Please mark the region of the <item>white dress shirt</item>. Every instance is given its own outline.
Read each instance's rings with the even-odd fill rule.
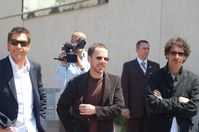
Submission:
[[[61,92],[66,88],[67,84],[69,81],[71,79],[76,76],[86,72],[89,70],[90,66],[90,65],[87,59],[87,52],[85,51],[83,51],[81,58],[81,59],[84,69],[82,70],[74,63],[68,63],[67,66],[63,66],[62,67],[61,62],[59,62],[57,68],[56,72],[55,87],[57,88],[61,88]]]
[[[171,127],[170,132],[178,132],[178,127],[176,117],[173,117],[172,123]],[[173,76],[172,77],[174,81],[175,84],[175,82],[176,76],[171,75]]]
[[[35,118],[33,112],[33,92],[32,85],[29,73],[30,67],[30,65],[28,60],[26,57],[26,64],[24,68],[20,69],[19,69],[17,64],[13,61],[10,55],[9,54],[9,59],[11,63],[13,71],[15,85],[16,89],[18,105],[18,113],[17,120],[15,124],[15,131],[24,132],[37,132],[37,130]]]
[[[147,65],[147,59],[143,61],[137,57],[137,60],[144,73],[146,73]],[[145,62],[146,69],[145,70],[141,64],[143,62]]]

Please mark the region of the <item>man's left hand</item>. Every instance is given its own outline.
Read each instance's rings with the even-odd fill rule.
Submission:
[[[96,114],[96,111],[95,106],[94,106],[90,104],[80,104],[79,106],[80,114],[83,115],[91,115]]]

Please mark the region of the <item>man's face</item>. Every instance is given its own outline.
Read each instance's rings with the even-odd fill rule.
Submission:
[[[12,58],[16,64],[24,61],[25,60],[25,56],[26,56],[29,50],[30,46],[29,42],[28,41],[27,35],[23,33],[19,34],[21,33],[15,33],[17,34],[13,34],[10,41],[9,43],[8,41],[7,48]]]
[[[142,42],[140,45],[140,47],[136,48],[136,50],[138,57],[142,60],[144,60],[148,58],[150,47],[148,43],[146,43]]]
[[[73,35],[71,39],[71,43],[74,44],[76,44],[78,40],[81,36],[79,36]]]
[[[103,74],[103,72],[104,72],[107,65],[109,59],[108,56],[108,50],[104,48],[100,48],[98,46],[95,50],[93,55],[92,56],[91,58],[89,55],[89,59],[88,57],[91,66],[90,70],[91,74],[98,75]]]
[[[86,38],[85,34],[81,33],[77,33],[79,34],[72,35],[71,39],[71,43],[77,46],[78,41],[80,38],[84,38],[85,39]],[[83,48],[81,49],[77,48],[79,49],[77,49],[74,51],[78,54],[77,55],[81,56],[82,52],[83,52]]]
[[[186,60],[187,56],[186,56],[184,51],[183,48],[176,46],[174,46],[166,56],[167,59],[170,67],[175,67],[180,68],[185,60]]]

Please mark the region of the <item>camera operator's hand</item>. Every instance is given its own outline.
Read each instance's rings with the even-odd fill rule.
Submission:
[[[66,66],[67,64],[67,62],[64,58],[68,55],[66,55],[65,51],[63,51],[59,54],[59,58],[62,59],[60,61],[62,66]]]
[[[84,67],[80,58],[78,54],[77,55],[77,60],[76,64],[82,71],[84,68]]]

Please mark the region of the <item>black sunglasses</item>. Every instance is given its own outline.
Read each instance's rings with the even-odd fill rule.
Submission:
[[[109,59],[110,58],[106,57],[97,56],[96,59],[98,60],[102,60],[103,58],[105,62],[106,60],[108,63]]]
[[[19,43],[22,47],[26,47],[29,43],[28,41],[24,41],[13,39],[11,39],[10,42],[10,44],[14,45],[12,46],[17,46]]]
[[[186,55],[186,54],[182,52],[170,51],[170,54],[173,56],[177,56],[175,55],[179,54],[177,55],[181,57]]]

